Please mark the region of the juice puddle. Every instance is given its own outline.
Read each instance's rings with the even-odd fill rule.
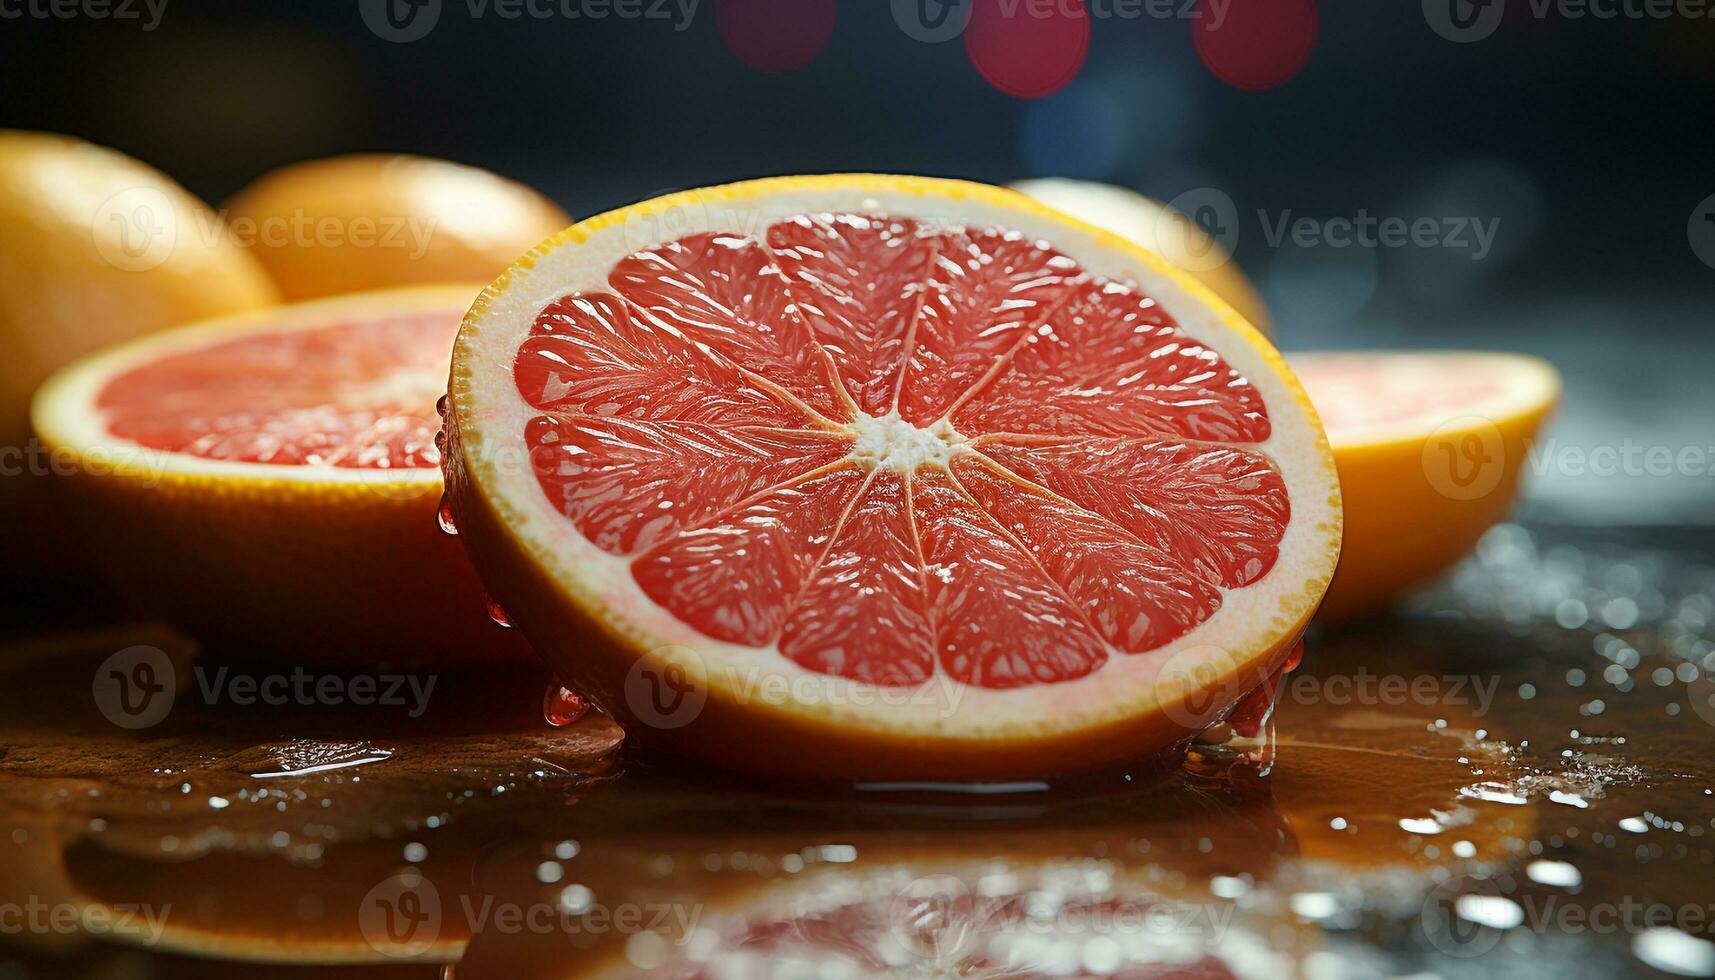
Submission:
[[[457,978],[783,976],[1390,976],[1460,968],[1467,974],[1624,975],[1647,965],[1698,976],[1709,894],[1714,776],[1707,758],[1711,722],[1694,700],[1708,683],[1681,667],[1707,638],[1709,576],[1625,558],[1633,576],[1588,553],[1575,581],[1567,557],[1503,529],[1433,614],[1309,637],[1307,657],[1280,687],[1271,726],[1253,740],[1215,731],[1177,766],[1144,765],[1080,777],[999,784],[884,784],[783,788],[630,752],[604,715],[575,713],[542,671],[438,676],[428,697],[360,707],[232,704],[235,676],[267,677],[271,669],[203,658],[169,634],[129,628],[12,645],[0,670],[0,798],[11,833],[0,841],[1,903],[35,898],[113,923],[96,947],[68,954],[64,936],[41,935],[0,955],[65,976],[139,947],[177,977],[188,953],[228,961],[369,962],[427,977],[455,960]],[[140,644],[159,649],[177,696],[159,723],[131,730],[111,722],[88,693],[114,670],[109,659]],[[1568,598],[1626,619],[1607,587],[1635,588],[1636,620],[1566,626]],[[1516,574],[1549,614],[1493,602]],[[1563,594],[1541,595],[1550,554]],[[544,689],[561,712],[564,728],[544,721]]]

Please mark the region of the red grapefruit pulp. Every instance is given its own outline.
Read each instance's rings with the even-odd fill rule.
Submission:
[[[571,235],[538,251],[473,309],[455,356],[448,483],[479,569],[537,645],[611,704],[633,696],[613,668],[688,655],[712,695],[702,731],[784,724],[818,742],[872,742],[861,772],[939,767],[943,748],[1002,770],[1020,761],[1004,749],[1028,730],[1048,744],[1160,711],[1168,688],[1209,686],[1232,670],[1279,662],[1331,571],[1332,473],[1320,436],[1274,352],[1249,327],[1221,325],[1164,265],[1146,264],[1172,299],[1090,267],[1141,253],[1005,192],[923,180],[923,196],[886,203],[857,194],[866,178],[823,178],[800,196],[788,182],[752,184],[754,232],[727,231],[712,206],[690,216],[717,226],[638,249],[618,236],[609,259]],[[856,695],[931,686],[941,703],[879,711]],[[761,676],[789,681],[786,704],[741,689]],[[494,465],[517,445],[529,456],[527,474]],[[1213,331],[1248,363],[1243,370],[1201,336]],[[1079,238],[1084,257],[1049,243],[1046,232]],[[738,764],[791,769],[794,761],[753,757]],[[568,276],[547,267],[581,252]],[[1102,750],[1112,758],[1139,750],[1124,742]]]
[[[247,335],[144,363],[112,379],[100,390],[97,403],[111,435],[145,447],[207,459],[259,464],[324,466],[345,469],[433,469],[441,457],[433,442],[440,423],[434,410],[439,374],[456,329],[456,310],[378,318],[350,318],[307,330]]]

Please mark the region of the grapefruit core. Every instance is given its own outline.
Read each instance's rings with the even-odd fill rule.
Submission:
[[[520,640],[493,628],[484,612],[484,595],[459,546],[435,527],[441,488],[436,404],[457,326],[477,286],[439,286],[360,294],[219,319],[144,338],[75,363],[52,378],[34,401],[33,423],[62,466],[75,517],[113,578],[139,605],[191,633],[234,650],[304,663],[433,665],[526,655]]]
[[[1516,354],[1473,352],[1331,352],[1293,354],[1291,358],[1325,423],[1340,475],[1345,505],[1345,539],[1340,566],[1321,611],[1325,620],[1353,619],[1383,610],[1402,594],[1448,568],[1470,551],[1484,531],[1505,517],[1516,495],[1530,444],[1559,397],[1560,380],[1552,366],[1536,358]]]
[[[766,180],[669,196],[582,222],[534,250],[486,290],[467,317],[455,349],[448,415],[448,493],[463,540],[495,597],[566,680],[628,723],[628,733],[740,769],[823,777],[1040,775],[1132,758],[1163,748],[1217,718],[1282,661],[1319,601],[1337,558],[1340,512],[1332,461],[1308,400],[1269,343],[1201,285],[1140,248],[1000,188],[936,179],[838,175]],[[1183,707],[1219,690],[1206,711]]]

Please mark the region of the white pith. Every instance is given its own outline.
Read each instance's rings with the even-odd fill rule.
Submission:
[[[883,468],[907,474],[923,464],[945,468],[966,444],[965,438],[955,430],[945,418],[925,429],[904,421],[895,410],[884,416],[876,417],[859,412],[846,427],[855,440],[850,460],[867,469]]]
[[[1108,234],[1013,195],[940,183],[935,194],[894,187],[888,178],[844,178],[840,185],[808,177],[730,198],[717,189],[681,196],[660,210],[586,221],[580,240],[534,252],[486,292],[465,322],[455,354],[453,400],[472,483],[534,560],[586,607],[596,602],[608,624],[658,660],[711,679],[713,687],[764,709],[804,715],[835,726],[942,737],[987,738],[1081,729],[1137,714],[1173,697],[1174,690],[1154,688],[1165,662],[1207,664],[1228,675],[1253,668],[1265,652],[1284,646],[1305,624],[1337,559],[1339,513],[1331,460],[1312,414],[1278,375],[1278,354],[1239,335],[1256,335],[1211,293],[1160,266],[1154,257]],[[574,292],[608,291],[607,272],[624,256],[667,240],[714,231],[759,235],[775,221],[813,211],[905,216],[949,226],[1002,227],[1048,241],[1093,274],[1133,283],[1168,311],[1188,338],[1216,349],[1256,386],[1269,410],[1274,430],[1266,442],[1250,445],[1279,464],[1293,508],[1275,569],[1251,587],[1223,592],[1223,609],[1181,639],[1142,655],[1110,649],[1107,665],[1080,679],[1006,690],[962,686],[939,673],[921,688],[892,691],[804,669],[780,654],[777,646],[749,647],[712,640],[647,597],[631,575],[632,556],[612,555],[596,547],[553,505],[526,464],[525,424],[540,413],[519,394],[512,373],[516,354],[544,306]],[[891,468],[951,451],[951,429],[892,434],[884,419],[863,425],[875,449],[862,451]],[[816,703],[806,705],[796,694],[776,704],[765,699],[769,690],[813,691]]]

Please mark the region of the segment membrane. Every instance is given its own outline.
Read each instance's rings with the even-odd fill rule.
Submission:
[[[1095,282],[1081,285],[1070,300],[1054,310],[1003,367],[997,379],[972,395],[954,417],[954,427],[968,435],[992,432],[1158,436],[1224,442],[1263,442],[1271,430],[1259,392],[1215,352],[1187,340],[1159,306],[1121,283]]]
[[[766,238],[800,311],[838,367],[841,380],[861,412],[882,417],[892,409],[902,359],[928,295],[931,264],[938,253],[939,241],[914,220],[848,215],[803,215],[771,226]],[[936,306],[928,306],[926,315],[937,316]]]
[[[810,670],[884,686],[920,684],[933,676],[934,649],[920,558],[908,509],[904,478],[897,472],[878,469],[797,603],[780,642],[782,655]]]
[[[550,500],[597,546],[613,554],[633,554],[683,528],[695,526],[754,494],[841,459],[849,453],[851,440],[832,433],[722,429],[691,422],[645,422],[577,416],[538,416],[527,425],[526,440],[534,473]]]
[[[610,286],[657,328],[682,336],[746,370],[767,378],[824,416],[838,421],[851,418],[851,410],[845,399],[836,395],[838,385],[830,358],[817,343],[787,292],[785,280],[762,245],[746,237],[707,233],[635,253],[620,261],[609,274]]]
[[[634,562],[632,574],[645,593],[684,622],[716,639],[755,647],[774,643],[792,604],[834,536],[842,514],[865,480],[857,467],[844,467],[817,478],[774,490],[703,527],[677,534]]]
[[[937,258],[925,298],[926,313],[920,319],[905,368],[898,408],[903,419],[925,428],[941,417],[962,393],[992,368],[998,357],[1012,347],[1062,299],[1081,272],[1073,261],[1050,247],[1018,233],[989,230],[950,229],[940,233]]]
[[[1070,680],[1092,673],[1108,659],[1102,643],[1066,597],[1052,585],[1032,558],[1000,533],[975,502],[958,491],[945,470],[925,467],[912,476],[912,499],[927,576],[929,605],[936,629],[937,653],[942,670],[953,679],[969,685],[1001,689]]]
[[[1238,588],[1257,582],[1278,558],[1278,546],[1291,515],[1283,478],[1266,457],[1254,451],[1214,445],[1108,438],[1081,438],[1054,442],[1033,442],[991,438],[980,443],[982,452],[1024,478],[1130,532],[1142,542],[1187,564],[1200,578],[1225,588]]]
[[[978,502],[993,520],[1021,544],[1109,643],[1129,654],[1154,649],[1183,636],[1219,610],[1221,594],[1184,563],[1138,540],[1118,525],[1045,492],[1004,477],[979,455],[970,454],[956,461],[953,470],[961,486]]]
[[[566,414],[583,414],[653,421],[675,420],[734,426],[798,427],[812,425],[810,415],[775,398],[748,379],[728,360],[711,356],[681,336],[630,316],[623,301],[608,293],[568,296],[548,306],[538,315],[532,335],[519,350],[514,368],[515,382],[527,402],[535,408]]]

